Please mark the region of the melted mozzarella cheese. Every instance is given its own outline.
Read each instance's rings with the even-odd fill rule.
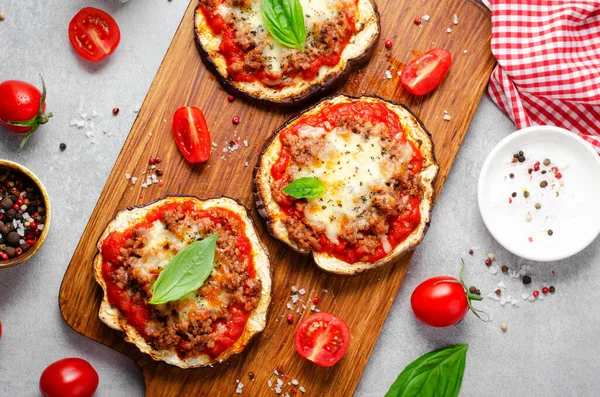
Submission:
[[[252,1],[251,6],[247,8],[231,7],[223,3],[218,6],[216,11],[222,16],[232,15],[235,21],[250,25],[252,34],[256,34],[260,38],[266,42],[263,51],[263,57],[268,63],[268,72],[273,75],[280,75],[281,71],[281,65],[284,58],[291,50],[283,46],[272,37],[268,32],[263,22],[261,4],[260,0]],[[307,40],[311,39],[314,26],[322,24],[333,18],[340,12],[353,4],[350,0],[300,0],[304,13],[304,19],[307,36]]]
[[[181,239],[166,228],[164,224],[159,220],[154,222],[145,235],[144,245],[140,253],[140,257],[131,262],[132,272],[141,279],[147,281],[146,287],[150,291],[158,275],[167,265],[176,254],[179,251],[200,237],[197,224],[190,224],[191,228],[183,234],[185,238]],[[168,310],[165,305],[164,309],[168,311],[175,309],[178,311],[180,319],[185,319],[204,309],[211,309],[221,306],[221,300],[208,301],[194,291],[176,302],[171,302]],[[219,263],[215,263],[214,276]],[[161,308],[160,304],[157,308]]]
[[[299,130],[299,136],[316,138],[321,136],[324,141],[324,146],[319,159],[315,159],[309,167],[304,166],[292,165],[290,172],[293,179],[304,177],[318,177],[325,186],[325,193],[320,198],[307,200],[308,204],[305,210],[305,217],[313,224],[324,229],[327,237],[332,243],[337,243],[344,223],[353,223],[372,205],[373,191],[376,187],[383,185],[393,177],[396,168],[388,166],[392,161],[390,155],[382,149],[381,140],[378,136],[367,136],[339,128],[327,133],[325,129],[305,126]],[[408,144],[407,149],[411,155],[413,151]]]

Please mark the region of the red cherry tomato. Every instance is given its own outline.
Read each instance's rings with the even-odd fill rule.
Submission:
[[[461,321],[465,316],[469,309],[466,294],[463,285],[459,283],[457,279],[449,276],[437,276],[424,281],[414,290],[411,299],[411,306],[416,317],[425,324],[436,327],[442,327],[454,325]]]
[[[328,367],[337,363],[345,354],[349,344],[350,335],[348,326],[343,320],[329,313],[322,312],[311,315],[303,320],[297,328],[294,341],[297,352],[304,358],[313,362],[318,365]]]
[[[99,378],[97,373],[91,365],[85,360],[78,358],[65,358],[49,365],[43,372],[40,378],[40,390],[43,396],[48,397],[91,397],[95,392],[99,383]]]
[[[96,62],[101,60],[114,52],[120,41],[120,30],[115,20],[107,13],[99,9],[91,7],[85,7],[74,16],[70,22],[68,32],[70,41],[77,54],[88,61]]]
[[[28,133],[33,129],[37,129],[39,125],[46,123],[52,114],[44,114],[45,108],[45,97],[44,104],[40,106],[43,94],[37,88],[31,84],[23,81],[13,80],[9,80],[0,83],[0,124],[12,131],[19,133]]]
[[[434,90],[442,81],[445,77],[452,63],[451,53],[443,49],[436,48],[416,57],[407,64],[402,72],[401,81],[406,90],[415,95],[419,96],[424,95]]]
[[[210,154],[211,146],[210,136],[208,130],[207,123],[201,110],[195,107],[181,107],[174,114],[172,127],[175,140],[180,151],[187,161],[191,163],[203,162],[207,160]]]

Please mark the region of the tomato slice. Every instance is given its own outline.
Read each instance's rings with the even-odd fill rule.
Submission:
[[[406,90],[415,95],[419,96],[424,95],[434,90],[442,81],[445,77],[452,63],[451,53],[443,49],[436,48],[416,57],[408,63],[402,72],[401,81]]]
[[[211,145],[210,137],[206,121],[202,112],[199,108],[193,107],[181,107],[174,114],[172,127],[175,140],[180,151],[187,161],[191,163],[205,162],[210,155]]]
[[[82,58],[94,62],[98,62],[114,52],[120,41],[120,30],[115,20],[107,13],[99,9],[91,7],[85,7],[76,14],[70,22],[68,31],[70,41],[74,49]]]
[[[297,352],[304,358],[313,362],[318,365],[329,367],[341,360],[348,348],[350,336],[349,329],[345,321],[329,313],[321,312],[311,315],[303,320],[297,328],[294,341]]]

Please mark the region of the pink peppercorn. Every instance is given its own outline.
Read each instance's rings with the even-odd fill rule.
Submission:
[[[538,297],[539,296],[539,292],[540,291],[537,290],[533,291],[533,295],[534,297]]]
[[[549,291],[550,290],[546,287],[545,286],[542,290],[543,295],[544,294],[547,294]]]

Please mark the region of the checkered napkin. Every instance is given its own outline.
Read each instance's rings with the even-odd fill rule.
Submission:
[[[498,64],[491,76],[487,93],[515,123],[518,129],[532,125],[556,125],[574,132],[590,143],[600,154],[600,0],[490,0],[488,5],[492,11],[492,34],[491,47]]]

